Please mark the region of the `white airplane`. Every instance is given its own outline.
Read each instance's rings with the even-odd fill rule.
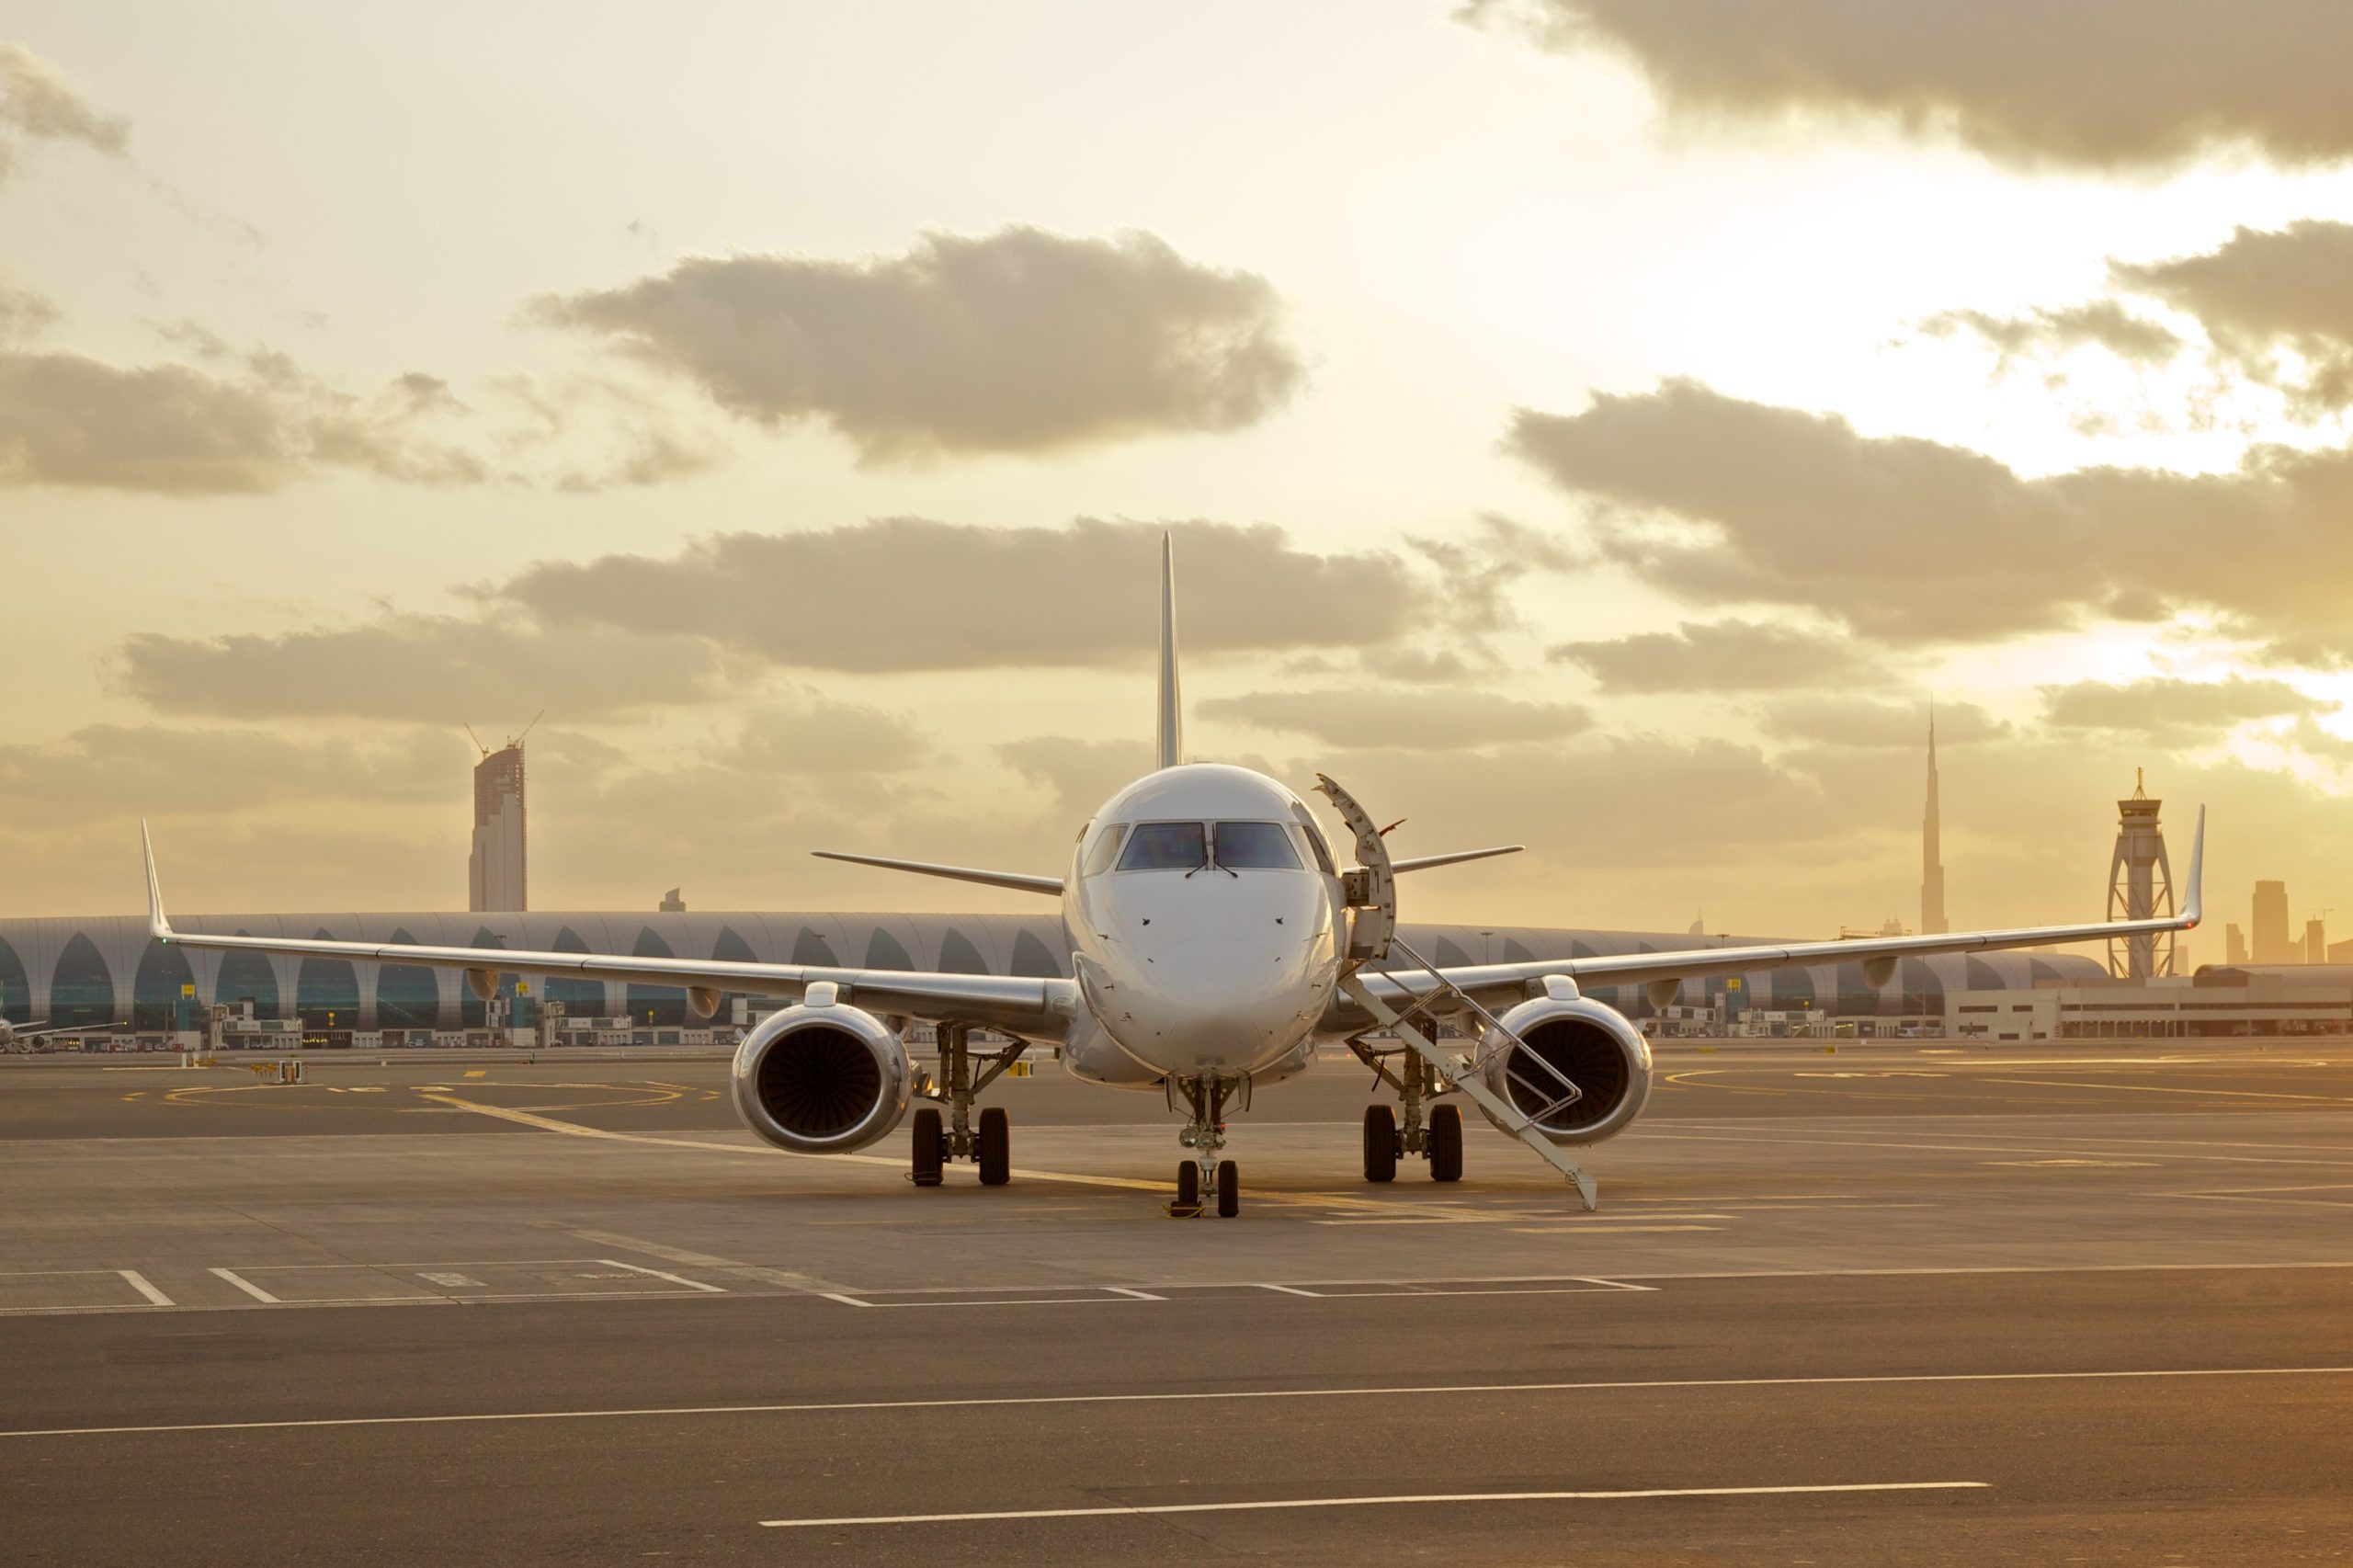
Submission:
[[[30,1020],[23,1024],[14,1024],[0,1017],[0,1051],[18,1050],[20,1043],[52,1035],[80,1035],[103,1033],[124,1027],[120,1021],[93,1025],[57,1026],[43,1020]]]
[[[2138,921],[1446,967],[1428,965],[1396,937],[1395,874],[1513,851],[1517,846],[1392,861],[1372,819],[1329,778],[1318,784],[1347,825],[1354,863],[1339,861],[1303,800],[1277,780],[1242,767],[1183,761],[1171,552],[1164,540],[1156,768],[1116,793],[1079,830],[1068,874],[1054,878],[837,853],[832,858],[1037,893],[1061,901],[1073,978],[1036,978],[177,933],[165,915],[151,843],[144,843],[152,935],[180,946],[457,967],[485,1001],[507,972],[684,987],[698,1016],[713,1017],[727,992],[790,998],[745,1035],[733,1061],[733,1100],[745,1125],[766,1142],[799,1153],[850,1153],[892,1132],[915,1097],[911,1179],[937,1187],[949,1159],[972,1159],[984,1186],[1010,1179],[1009,1121],[1002,1107],[973,1110],[977,1095],[1030,1046],[1055,1047],[1069,1073],[1097,1085],[1161,1093],[1186,1116],[1175,1208],[1238,1212],[1239,1168],[1222,1155],[1228,1110],[1247,1110],[1256,1092],[1307,1070],[1321,1042],[1342,1040],[1382,1076],[1401,1103],[1370,1108],[1365,1119],[1364,1176],[1390,1181],[1401,1154],[1425,1157],[1436,1181],[1460,1179],[1462,1136],[1457,1093],[1573,1180],[1590,1209],[1596,1187],[1565,1152],[1622,1132],[1643,1110],[1654,1070],[1648,1040],[1623,1014],[1581,994],[1581,986],[1640,983],[1663,1004],[1686,979],[1809,963],[1861,961],[1871,984],[1888,984],[1903,958],[2188,930],[2200,921],[2203,811],[2180,915]],[[916,1019],[938,1025],[942,1084],[912,1067],[903,1035]],[[1433,1019],[1454,1025],[1465,1040],[1442,1045]],[[972,1040],[976,1028],[1011,1041],[1001,1047]]]

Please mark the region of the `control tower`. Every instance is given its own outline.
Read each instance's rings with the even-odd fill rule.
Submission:
[[[2142,920],[2175,915],[2176,905],[2160,819],[2161,801],[2148,797],[2141,772],[2136,768],[2136,790],[2131,797],[2119,801],[2120,828],[2111,859],[2108,919]],[[2109,967],[2112,976],[2140,981],[2177,974],[2174,934],[2163,933],[2109,939]]]

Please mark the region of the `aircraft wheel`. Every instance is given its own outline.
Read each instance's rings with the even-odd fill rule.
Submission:
[[[1176,1204],[1179,1208],[1198,1210],[1200,1199],[1199,1162],[1188,1160],[1180,1164],[1176,1185]]]
[[[1219,1165],[1217,1174],[1217,1211],[1221,1218],[1232,1218],[1238,1214],[1239,1200],[1238,1179],[1238,1167],[1234,1161],[1225,1160]]]
[[[941,1113],[936,1108],[925,1108],[915,1112],[913,1130],[912,1176],[915,1186],[926,1187],[942,1185],[945,1142]]]
[[[1462,1124],[1460,1108],[1452,1105],[1440,1105],[1432,1108],[1427,1130],[1427,1144],[1431,1178],[1437,1182],[1457,1182],[1462,1174]]]
[[[1009,1117],[1003,1108],[991,1107],[982,1109],[978,1127],[977,1157],[981,1183],[985,1186],[1005,1186],[1010,1178]]]
[[[1366,1108],[1363,1124],[1363,1158],[1364,1178],[1370,1183],[1386,1183],[1394,1180],[1397,1162],[1397,1139],[1394,1112],[1387,1105],[1376,1105]]]

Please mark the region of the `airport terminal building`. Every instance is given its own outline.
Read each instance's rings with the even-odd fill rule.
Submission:
[[[124,1019],[143,1038],[199,1030],[215,1003],[269,1028],[270,1043],[369,1047],[464,1042],[446,1038],[505,1023],[529,1027],[545,1004],[559,1004],[578,1029],[563,1038],[578,1044],[695,1028],[682,988],[507,976],[497,1011],[468,992],[460,973],[414,965],[199,951],[153,941],[142,915],[0,920],[0,1014],[11,1020],[96,1025]],[[175,916],[182,930],[365,942],[606,953],[877,969],[1046,976],[1070,972],[1059,915],[885,915],[849,913],[347,913]],[[1745,1012],[1873,1020],[1866,1033],[1915,1026],[1941,1030],[1953,994],[2100,983],[2101,967],[2077,956],[2011,952],[1904,960],[1884,989],[1868,984],[1860,963],[1814,965],[1688,982],[1666,1007],[1729,1021]],[[1404,939],[1440,965],[1745,945],[1768,938],[1407,924]],[[1642,986],[1597,987],[1592,994],[1638,1019],[1659,1016]],[[743,1022],[743,1010],[731,1003],[715,1022]]]

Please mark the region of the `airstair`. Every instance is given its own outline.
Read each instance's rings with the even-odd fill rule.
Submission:
[[[1318,790],[1330,800],[1351,831],[1359,865],[1344,875],[1345,895],[1354,914],[1338,990],[1376,1022],[1350,1036],[1346,1043],[1404,1096],[1409,1139],[1417,1139],[1422,1094],[1459,1091],[1481,1108],[1495,1125],[1522,1142],[1574,1185],[1587,1211],[1598,1208],[1596,1180],[1541,1131],[1540,1124],[1583,1098],[1583,1090],[1562,1070],[1523,1044],[1499,1019],[1397,936],[1395,881],[1381,831],[1352,796],[1329,777],[1318,774]],[[1404,1074],[1391,1072],[1367,1040],[1376,1032],[1388,1032],[1415,1061]],[[1472,1050],[1449,1051],[1440,1042],[1440,1018],[1459,1017],[1472,1025]],[[1407,1000],[1403,1009],[1364,983],[1366,972],[1389,980]],[[1388,966],[1392,954],[1414,967],[1401,972]],[[1512,1092],[1506,1096],[1490,1085],[1498,1076]]]

